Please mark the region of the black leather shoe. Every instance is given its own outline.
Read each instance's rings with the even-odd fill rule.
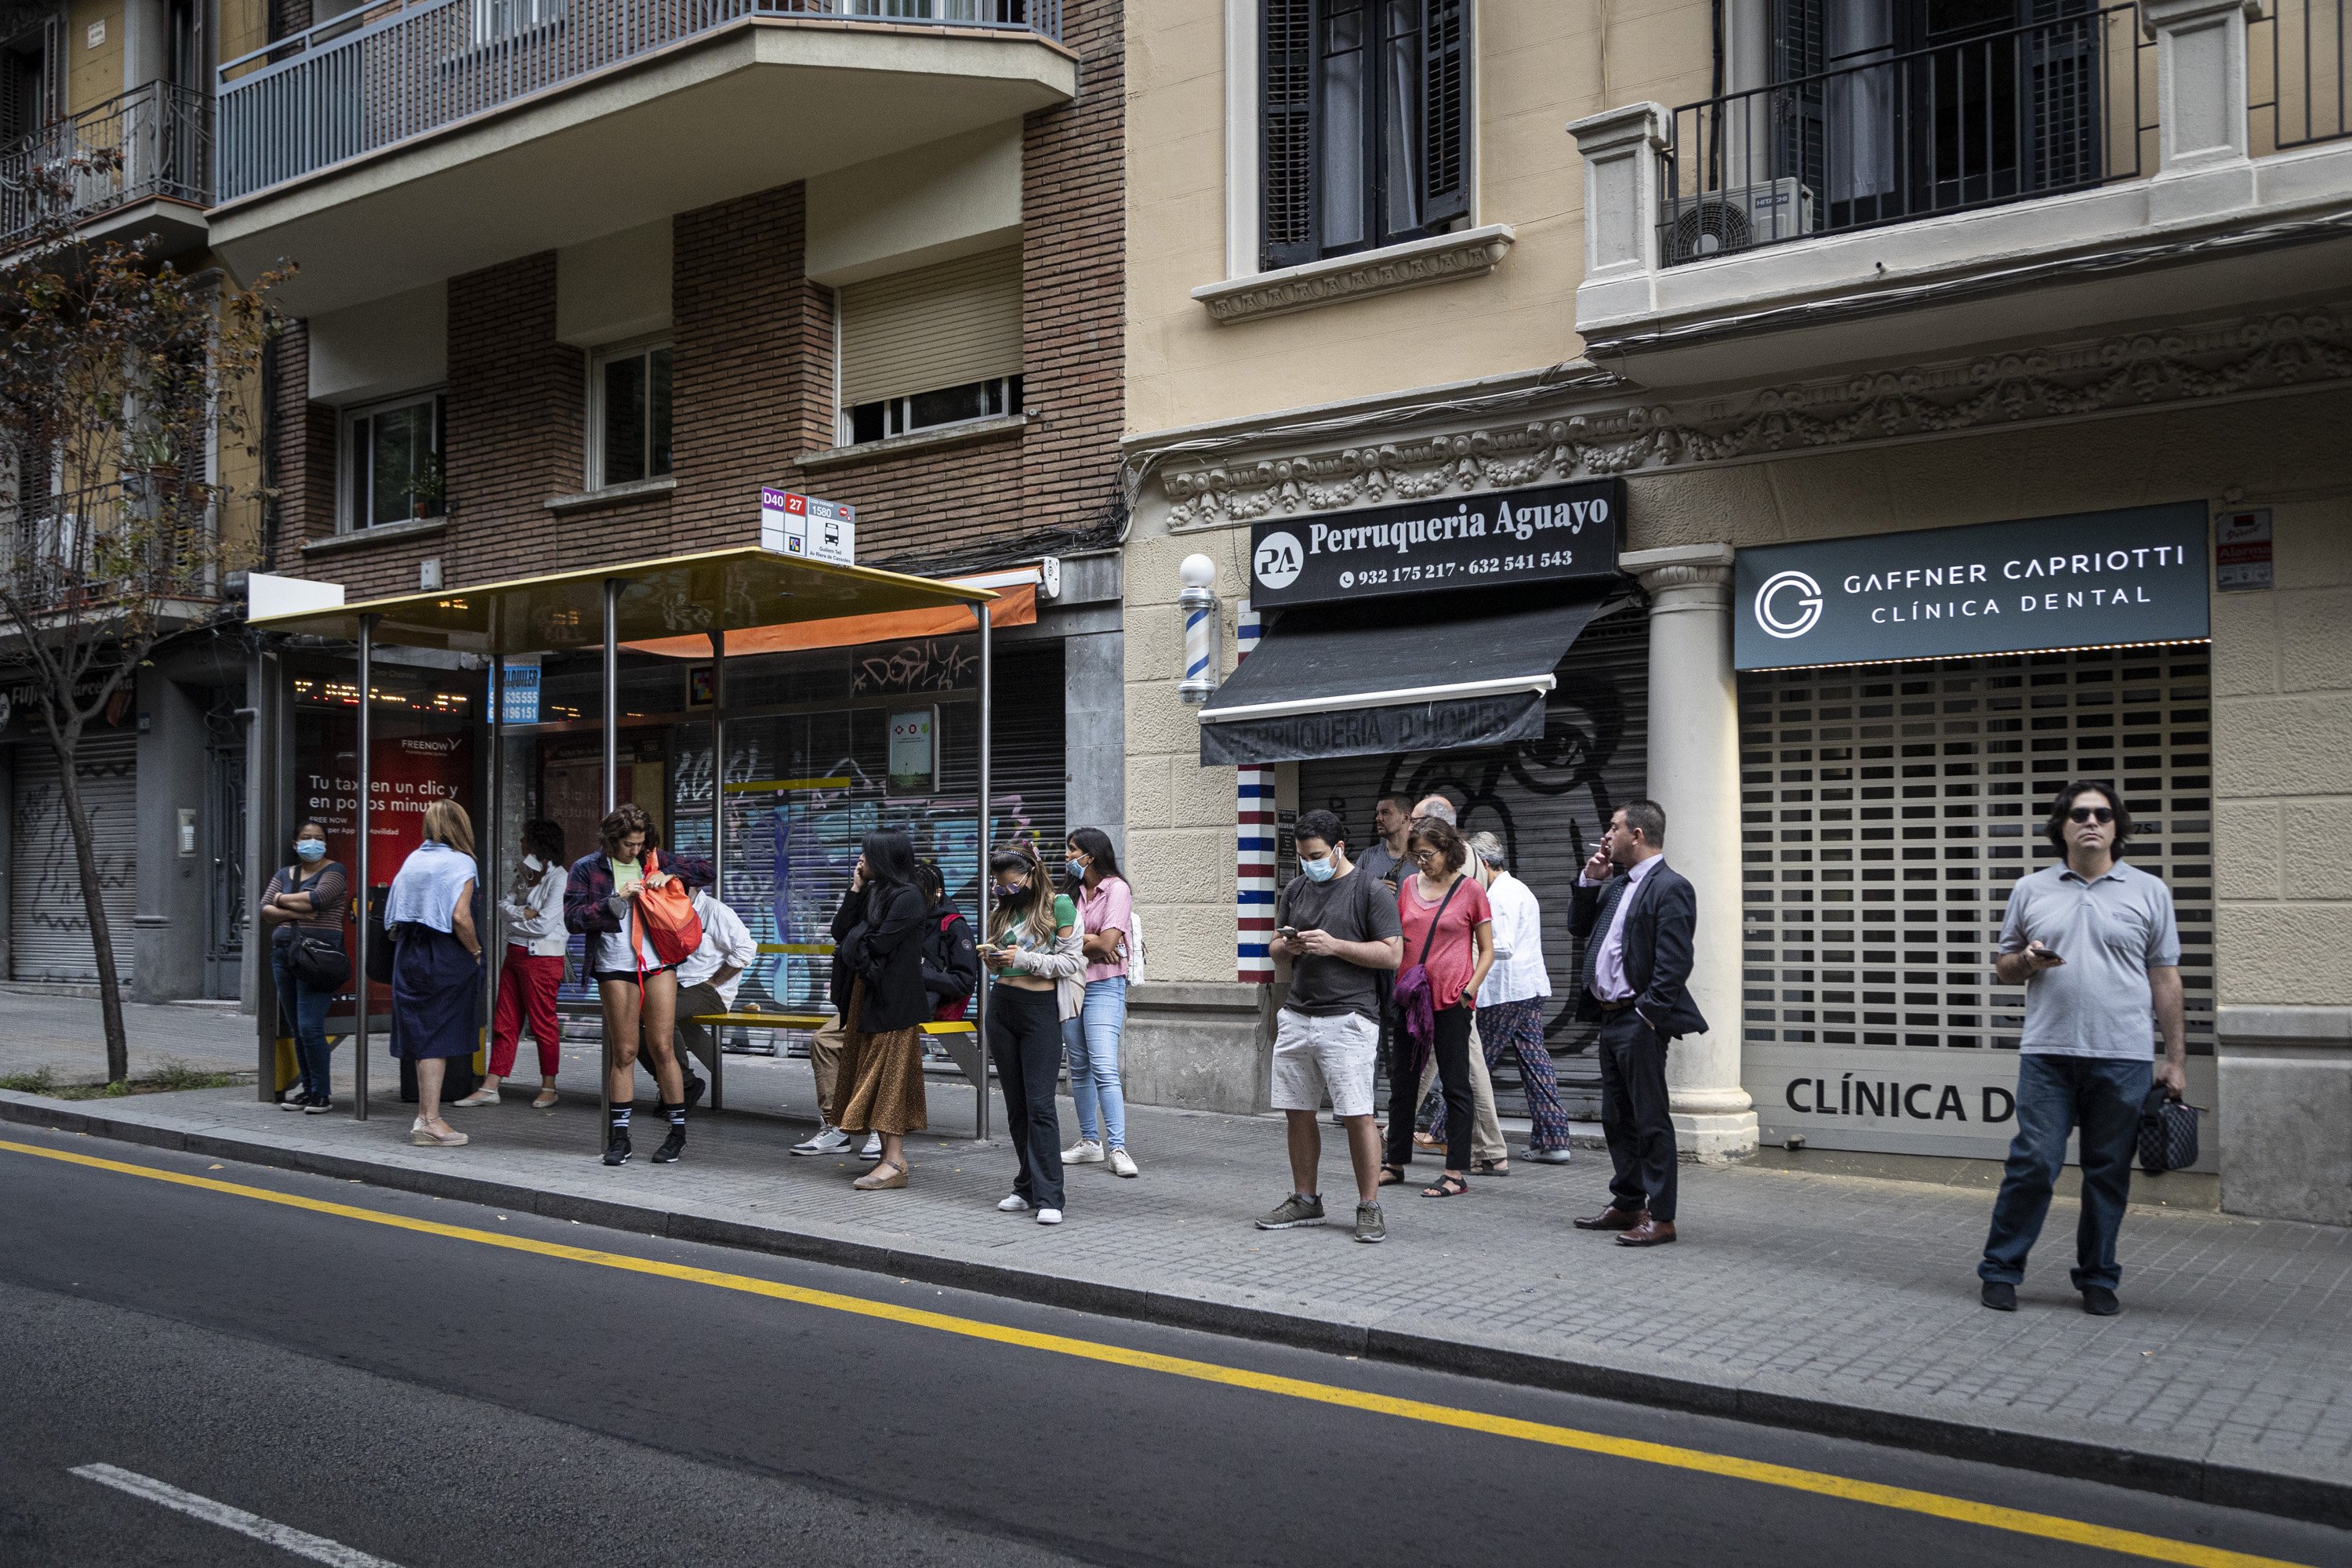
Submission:
[[[625,1164],[631,1157],[633,1150],[630,1135],[625,1131],[615,1131],[610,1134],[603,1158],[603,1164],[615,1167]]]
[[[2086,1314],[2100,1316],[2115,1316],[2120,1313],[2120,1303],[2115,1292],[2106,1287],[2091,1286],[2082,1289],[2083,1308]]]
[[[2009,1283],[1987,1280],[1981,1284],[1980,1300],[1983,1306],[1995,1310],[2012,1312],[2018,1308],[2015,1287]]]
[[[681,1157],[687,1142],[686,1131],[681,1127],[672,1127],[663,1143],[651,1157],[652,1163],[675,1163]]]

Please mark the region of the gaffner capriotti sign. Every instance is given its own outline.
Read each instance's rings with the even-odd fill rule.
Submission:
[[[1260,522],[1253,528],[1248,596],[1257,609],[1405,594],[1615,575],[1624,514],[1622,480],[1612,479],[1464,496]]]
[[[1746,549],[1737,552],[1734,610],[1736,668],[1755,669],[2203,639],[2210,636],[2206,503],[2190,503]]]

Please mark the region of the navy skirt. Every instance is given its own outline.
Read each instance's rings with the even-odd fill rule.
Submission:
[[[392,980],[393,1011],[392,1054],[402,1059],[443,1058],[472,1055],[479,1045],[483,981],[481,965],[453,935],[421,925],[405,925],[395,946]]]

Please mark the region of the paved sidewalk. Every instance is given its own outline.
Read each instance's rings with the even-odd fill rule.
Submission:
[[[98,998],[0,984],[0,1079],[47,1069],[58,1084],[102,1083],[107,1079],[104,1038]],[[231,1003],[126,1004],[124,1009],[131,1077],[144,1077],[174,1059],[208,1071],[252,1073],[257,1058],[255,1023]]]
[[[1681,1244],[1647,1252],[1622,1249],[1566,1223],[1605,1201],[1605,1160],[1584,1152],[1568,1168],[1527,1166],[1444,1203],[1390,1190],[1388,1245],[1357,1246],[1345,1226],[1267,1235],[1248,1223],[1286,1191],[1281,1122],[1133,1107],[1129,1138],[1144,1173],[1124,1182],[1097,1165],[1071,1172],[1067,1224],[1052,1229],[993,1211],[1013,1173],[1009,1150],[938,1135],[913,1141],[911,1188],[872,1195],[849,1190],[856,1163],[786,1156],[808,1124],[747,1113],[700,1119],[683,1164],[602,1167],[593,1100],[533,1112],[524,1098],[452,1117],[477,1140],[459,1151],[411,1147],[390,1064],[379,1063],[373,1120],[288,1116],[236,1089],[71,1105],[0,1093],[0,1117],[496,1203],[595,1224],[819,1258],[1031,1299],[1880,1439],[2352,1525],[2352,1230],[2136,1207],[2124,1232],[2125,1316],[2086,1318],[2065,1280],[2075,1205],[2060,1201],[2014,1317],[1978,1306],[1972,1270],[1989,1206],[1981,1192],[1752,1166],[1685,1170]],[[807,1107],[805,1065],[734,1058],[736,1102]],[[934,1131],[968,1131],[971,1092],[960,1080],[933,1080]],[[1327,1139],[1325,1192],[1337,1219],[1350,1209],[1337,1134]]]

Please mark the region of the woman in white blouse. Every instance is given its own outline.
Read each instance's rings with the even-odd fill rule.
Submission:
[[[1492,910],[1496,959],[1478,993],[1476,1021],[1490,1070],[1507,1047],[1517,1052],[1530,1111],[1533,1130],[1526,1157],[1540,1163],[1565,1163],[1570,1157],[1568,1120],[1558,1091],[1554,1065],[1545,1043],[1544,1004],[1552,993],[1541,944],[1539,903],[1531,889],[1507,868],[1505,849],[1495,834],[1480,831],[1469,844],[1486,876],[1487,898]]]
[[[560,1022],[556,1001],[563,973],[567,941],[563,907],[568,878],[562,827],[553,820],[533,820],[522,826],[524,855],[512,881],[510,896],[499,902],[508,942],[497,994],[488,1074],[477,1091],[453,1103],[461,1108],[499,1103],[501,1080],[514,1068],[520,1030],[526,1020],[536,1045],[542,1084],[532,1107],[542,1110],[558,1103],[556,1082],[560,1056]]]

